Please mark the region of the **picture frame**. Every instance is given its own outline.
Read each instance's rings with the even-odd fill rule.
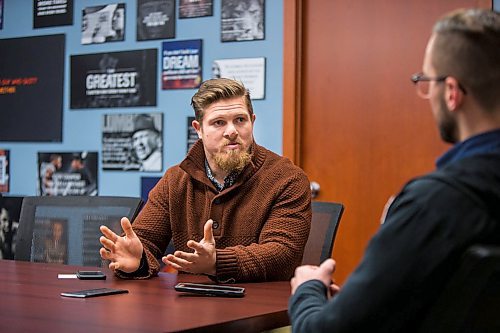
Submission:
[[[113,3],[115,4],[110,4],[98,6],[87,7],[82,10],[82,28],[81,45],[107,43],[107,42],[124,41],[125,39],[125,19],[126,15],[125,8],[125,3]]]
[[[224,42],[244,41],[265,40],[265,0],[222,0],[221,9],[221,41]]]
[[[179,0],[179,19],[194,18],[200,17],[213,16],[213,0]]]
[[[258,57],[256,58],[239,58],[214,60],[212,64],[212,77],[217,78],[221,77],[234,79],[242,82],[244,85],[250,92],[251,99],[257,100],[265,98],[265,73],[266,61],[265,57]]]
[[[164,39],[170,39],[175,38],[176,30],[176,0],[137,0],[137,28],[136,37],[137,41]]]
[[[39,28],[70,25],[73,25],[73,16],[74,0],[63,0],[55,1],[37,0],[33,0],[33,29]],[[1,3],[4,0],[0,0]]]

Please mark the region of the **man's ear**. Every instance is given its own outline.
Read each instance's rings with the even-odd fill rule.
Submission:
[[[201,129],[201,125],[197,120],[193,120],[192,123],[193,128],[195,129],[197,133],[199,138],[203,137],[202,136]]]
[[[446,78],[444,83],[445,85],[445,93],[444,95],[447,106],[450,111],[455,111],[462,104],[463,100],[464,94],[461,88],[457,79],[451,76]]]

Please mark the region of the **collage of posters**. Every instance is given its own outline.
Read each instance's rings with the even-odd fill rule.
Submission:
[[[158,90],[197,89],[203,80],[203,39],[159,41],[160,48],[150,48],[70,55],[69,109],[74,110],[86,110],[99,108],[156,107]],[[47,196],[98,195],[98,158],[104,171],[130,171],[161,172],[163,168],[164,127],[162,111],[147,113],[103,114],[102,149],[99,157],[97,151],[37,151],[37,194]],[[38,36],[1,39],[2,57],[8,68],[33,68],[21,64],[24,58],[30,63],[38,62],[47,64],[30,73],[5,72],[0,78],[0,95],[6,110],[0,114],[0,141],[13,142],[62,142],[63,85],[66,38],[65,34],[45,35]],[[81,24],[80,44],[87,45],[125,41],[127,7],[131,3],[110,0],[98,5],[83,5],[75,17],[75,0],[32,0],[33,29]],[[214,0],[137,0],[133,25],[136,29],[135,41],[166,40],[176,38],[176,20],[214,16]],[[220,41],[229,42],[264,40],[264,18],[265,0],[220,0]],[[265,58],[216,59],[212,61],[212,76],[233,78],[241,81],[250,89],[252,99],[265,99]],[[11,189],[9,161],[11,151],[0,148],[0,193],[9,193]],[[188,116],[186,151],[199,139],[191,124],[193,118]],[[24,112],[23,106],[35,115],[22,115],[34,121],[10,123],[15,117],[9,111]],[[4,24],[4,0],[0,0],[0,30]],[[162,86],[158,88],[158,75]],[[35,101],[35,106],[25,101]]]

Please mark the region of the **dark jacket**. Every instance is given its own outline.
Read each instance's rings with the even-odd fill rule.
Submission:
[[[328,302],[325,295],[326,289],[318,280],[308,281],[299,287],[289,303],[289,311],[294,332],[417,332],[421,320],[458,265],[460,257],[468,246],[478,243],[500,244],[500,153],[491,154],[477,154],[449,164],[440,170],[408,182],[389,208],[385,222],[369,244],[361,263],[336,296]]]

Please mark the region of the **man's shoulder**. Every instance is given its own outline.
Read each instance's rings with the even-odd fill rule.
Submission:
[[[294,172],[305,173],[300,167],[296,165],[288,158],[284,156],[278,154],[262,146],[256,145],[257,149],[257,159],[261,158],[263,161],[263,166],[267,168],[276,168],[285,170],[289,170]]]

